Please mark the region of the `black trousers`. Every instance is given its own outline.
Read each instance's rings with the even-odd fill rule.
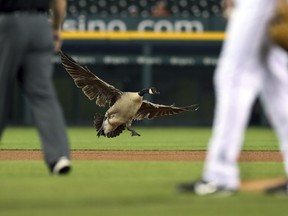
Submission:
[[[6,103],[9,99],[9,94],[10,90],[13,86],[14,80],[20,77],[19,84],[27,97],[32,109],[33,117],[39,133],[43,149],[46,162],[49,166],[62,156],[70,157],[69,145],[66,131],[66,127],[61,108],[56,95],[52,81],[53,66],[51,60],[53,52],[53,46],[52,31],[50,27],[46,15],[39,13],[34,13],[16,12],[9,14],[0,14],[0,136],[3,132],[6,124],[7,108]]]

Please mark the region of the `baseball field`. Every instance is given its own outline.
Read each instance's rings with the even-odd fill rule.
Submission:
[[[270,128],[249,128],[246,134],[244,148],[239,158],[241,174],[243,182],[240,191],[232,197],[219,197],[215,196],[201,197],[190,194],[182,194],[177,192],[176,188],[178,184],[200,178],[205,152],[211,132],[210,128],[180,127],[140,127],[135,130],[142,135],[138,137],[133,137],[126,131],[115,139],[97,138],[94,128],[86,127],[71,127],[68,131],[71,143],[73,164],[73,170],[69,176],[50,176],[43,160],[37,133],[34,128],[9,127],[6,131],[0,145],[0,216],[39,215],[43,216],[48,215],[124,215],[161,215],[170,216],[174,215],[217,216],[231,215],[235,216],[250,215],[257,216],[280,215],[287,215],[288,209],[288,197],[271,197],[262,192],[264,187],[284,179],[284,174],[282,160],[278,150],[277,140]]]

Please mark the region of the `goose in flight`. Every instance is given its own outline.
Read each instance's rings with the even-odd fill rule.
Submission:
[[[168,106],[160,104],[156,104],[143,99],[144,94],[154,95],[159,93],[155,87],[145,88],[138,92],[123,92],[99,78],[88,69],[88,67],[84,67],[79,64],[69,56],[63,52],[59,51],[61,58],[62,64],[75,83],[78,88],[81,88],[85,95],[91,100],[96,100],[96,105],[103,107],[107,104],[109,104],[109,108],[104,115],[99,114],[95,114],[94,119],[94,127],[96,128],[98,137],[102,136],[110,138],[116,137],[122,133],[122,131],[126,129],[130,131],[132,136],[141,136],[136,131],[131,128],[131,125],[134,120],[152,119],[159,116],[172,115],[188,111],[195,111],[199,108],[197,104],[194,104],[190,106],[182,107],[177,107],[173,105]]]

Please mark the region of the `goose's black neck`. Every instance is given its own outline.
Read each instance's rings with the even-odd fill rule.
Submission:
[[[144,89],[138,92],[139,96],[143,97],[144,95],[149,93],[149,89],[147,88],[145,89]]]

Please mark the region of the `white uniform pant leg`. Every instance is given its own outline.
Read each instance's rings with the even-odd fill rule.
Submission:
[[[268,66],[266,76],[264,82],[264,86],[261,92],[261,97],[263,104],[265,108],[266,114],[277,134],[280,143],[280,147],[283,155],[285,170],[288,178],[288,68],[288,57],[286,52],[282,49],[275,45],[271,45],[269,54],[267,57]]]
[[[275,1],[267,0],[242,0],[236,2],[236,7],[228,25],[226,40],[220,57],[220,61],[215,73],[214,79],[216,95],[216,105],[212,136],[209,144],[207,157],[206,158],[203,176],[203,180],[212,181],[217,185],[221,185],[234,189],[239,186],[239,169],[237,165],[237,161],[241,147],[243,142],[244,132],[248,122],[252,105],[260,90],[263,83],[263,72],[265,69],[261,62],[260,53],[266,41],[266,34],[268,23],[273,13],[273,9],[275,6]]]

